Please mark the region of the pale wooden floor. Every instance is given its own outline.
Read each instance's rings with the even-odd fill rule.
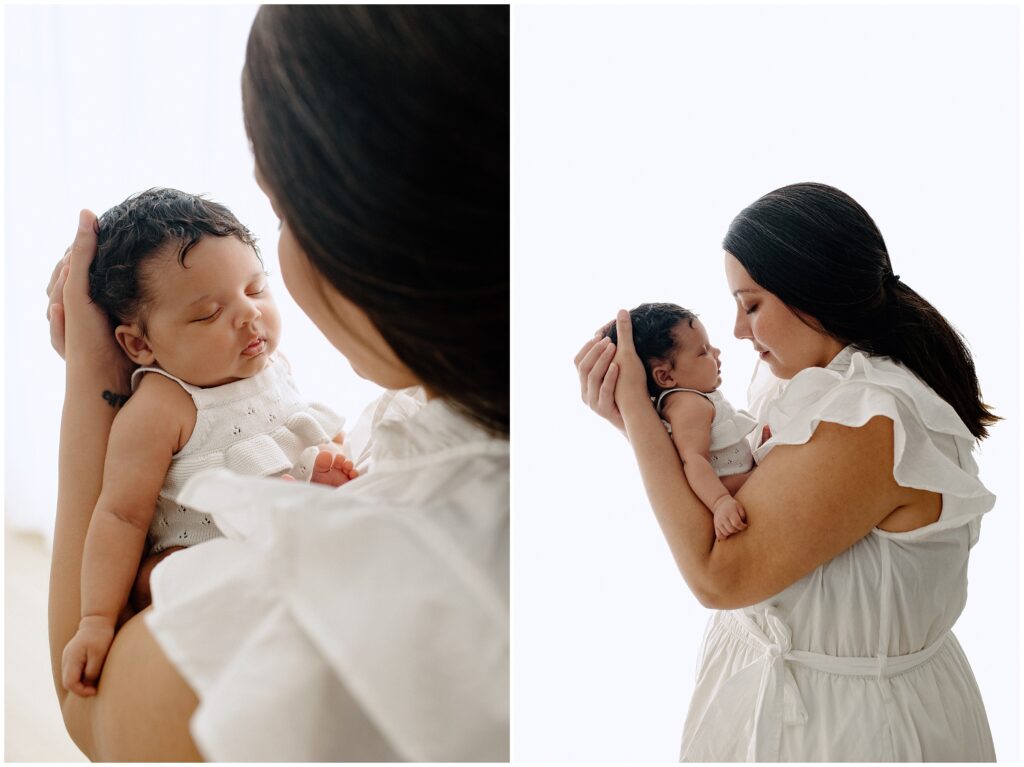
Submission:
[[[49,571],[49,549],[41,536],[5,530],[5,717],[4,750],[5,761],[34,762],[87,762],[65,731],[53,686],[47,639],[47,595]]]

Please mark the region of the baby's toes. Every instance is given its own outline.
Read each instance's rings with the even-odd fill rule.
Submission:
[[[355,479],[358,475],[358,470],[355,469],[353,462],[349,459],[342,455],[337,455],[334,459],[333,467],[337,471],[343,472],[347,479]]]
[[[314,471],[323,473],[331,470],[333,463],[333,454],[328,451],[320,451],[317,455],[314,461]]]

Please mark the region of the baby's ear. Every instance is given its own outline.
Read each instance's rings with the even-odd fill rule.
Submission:
[[[153,352],[137,324],[119,325],[115,330],[115,337],[121,347],[132,361],[139,365],[150,365],[156,360]]]
[[[663,364],[655,364],[651,369],[652,376],[656,384],[663,389],[672,388],[676,387],[676,383],[672,374],[672,370],[670,365],[662,363]]]

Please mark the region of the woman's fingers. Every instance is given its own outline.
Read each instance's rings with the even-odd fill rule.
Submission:
[[[579,359],[577,366],[581,387],[581,396],[584,402],[591,405],[592,393],[595,383],[599,384],[605,373],[612,357],[608,352],[608,348],[613,346],[608,338],[596,340]]]
[[[631,320],[628,310],[620,309],[617,314],[616,318],[617,344],[620,350],[626,354],[635,352],[633,341]]]
[[[48,305],[53,302],[53,297],[56,283],[62,272],[64,267],[68,265],[71,247],[69,246],[60,260],[56,264],[51,274],[46,290],[47,295],[49,300]]]
[[[65,315],[63,301],[63,293],[70,266],[65,263],[60,270],[53,286],[47,313],[51,340],[51,345],[61,358],[65,358]]]
[[[593,347],[601,340],[600,336],[596,335],[584,344],[574,358],[574,365],[579,368],[582,360]]]
[[[65,321],[63,305],[54,303],[50,306],[49,317],[49,323],[51,343],[52,346],[62,359],[65,357]]]
[[[594,363],[587,378],[583,393],[584,399],[591,408],[596,410],[598,406],[603,382],[615,355],[615,346],[609,342],[601,346],[601,350]]]
[[[69,253],[70,257],[69,270],[66,280],[66,290],[69,286],[74,296],[87,296],[89,292],[89,268],[96,253],[97,246],[96,215],[84,208],[80,213],[79,227]]]
[[[619,366],[611,362],[599,390],[598,401],[598,408],[602,411],[606,409],[614,409],[614,395],[616,382],[618,377]]]

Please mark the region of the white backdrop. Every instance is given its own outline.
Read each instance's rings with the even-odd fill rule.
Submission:
[[[257,235],[282,317],[284,337],[281,347],[290,358],[300,387],[308,397],[326,402],[348,418],[350,428],[364,405],[381,390],[356,376],[290,298],[279,276],[277,257],[277,220],[254,180],[241,109],[240,79],[246,40],[257,6],[19,6],[5,7],[5,224],[3,241],[5,277],[5,506],[8,525],[51,533],[56,495],[56,450],[64,385],[63,364],[50,347],[44,293],[52,268],[74,236],[80,208],[87,207],[99,214],[133,193],[158,185],[204,194],[226,205]]]
[[[714,344],[722,347],[724,393],[741,407],[755,358],[749,343],[732,338],[733,306],[722,271],[721,240],[733,215],[762,194],[787,183],[815,180],[838,186],[864,205],[884,232],[896,273],[937,307],[970,340],[985,397],[1005,419],[977,455],[983,479],[999,499],[986,519],[970,566],[970,598],[956,630],[977,674],[1001,761],[1018,759],[1019,600],[1018,159],[1018,11],[1017,7],[694,7],[517,7],[514,11],[515,344],[514,349],[514,754],[525,761],[674,761],[707,615],[679,577],[644,496],[628,444],[582,405],[572,359],[579,346],[618,309],[646,301],[674,301],[699,312]]]

